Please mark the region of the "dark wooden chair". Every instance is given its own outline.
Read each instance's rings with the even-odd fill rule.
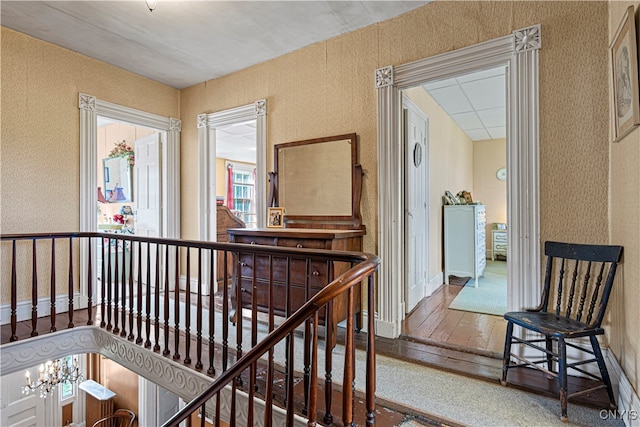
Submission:
[[[612,287],[617,266],[623,251],[621,246],[575,244],[554,242],[545,242],[545,253],[547,261],[543,292],[540,305],[534,309],[505,313],[504,318],[508,321],[503,359],[502,385],[506,385],[509,368],[533,367],[545,372],[552,378],[558,378],[562,421],[567,422],[567,399],[599,389],[606,388],[612,410],[616,408],[612,387],[597,337],[605,332],[601,326]],[[600,382],[596,387],[568,394],[567,373],[568,367]],[[567,347],[588,353],[588,359],[567,363]],[[514,350],[526,350],[528,346],[543,353],[543,359],[533,360]],[[600,376],[586,371],[583,365],[597,362]],[[513,335],[514,324],[523,327],[526,335],[522,338]],[[589,337],[591,349],[587,347],[583,337]],[[526,330],[541,334],[531,338]],[[524,345],[513,349],[512,345]],[[552,293],[555,297],[550,301]]]
[[[130,410],[126,409],[118,409],[111,415],[103,418],[95,422],[91,427],[132,427],[134,423],[136,417],[135,413]]]

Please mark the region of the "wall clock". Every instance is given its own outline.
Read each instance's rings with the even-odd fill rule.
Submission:
[[[504,167],[497,170],[496,175],[497,179],[502,180],[506,180],[507,174],[506,168]]]

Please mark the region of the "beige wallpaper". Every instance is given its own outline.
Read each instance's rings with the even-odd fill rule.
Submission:
[[[27,36],[1,26],[1,54],[2,59],[0,108],[2,113],[0,147],[1,162],[0,177],[0,232],[6,233],[79,231],[79,210],[80,162],[78,93],[83,92],[104,100],[165,116],[180,117],[180,93],[175,89],[54,45]],[[5,285],[10,269],[6,268],[9,252],[2,250],[2,302],[7,302],[9,287]],[[49,269],[46,248],[38,251],[38,257],[45,267],[38,270],[44,275]],[[19,277],[30,282],[30,270],[24,265],[25,270],[19,272]],[[57,285],[60,292],[67,287],[62,278]],[[41,289],[40,296],[49,295],[48,289]],[[42,288],[46,281],[43,277],[39,282]],[[19,296],[26,297],[26,290]],[[63,258],[57,258],[59,264]]]
[[[481,202],[486,205],[486,240],[487,256],[491,256],[492,244],[492,235],[491,231],[494,227],[494,223],[507,223],[507,186],[506,181],[497,180],[496,174],[497,170],[506,166],[506,139],[502,139],[475,141],[473,144],[473,173],[474,185],[473,200]]]
[[[429,168],[429,279],[443,272],[444,265],[443,254],[443,204],[442,197],[447,189],[455,195],[461,190],[474,191],[474,151],[473,143],[469,138],[421,86],[403,91],[405,95],[425,113],[429,120],[428,142]]]
[[[637,331],[640,324],[640,293],[639,289],[640,277],[640,190],[640,130],[636,129],[621,141],[616,143],[610,143],[611,138],[605,138],[610,155],[609,196],[609,211],[610,243],[624,245],[624,262],[618,273],[609,305],[607,328],[608,340],[615,355],[633,386],[636,394],[640,393],[640,336]],[[626,2],[610,1],[609,6],[609,39],[612,40],[627,7],[634,4],[636,12],[636,24],[638,20],[639,2]]]

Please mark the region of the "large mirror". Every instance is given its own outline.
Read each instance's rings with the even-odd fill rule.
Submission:
[[[347,227],[360,228],[361,222],[359,209],[361,188],[361,169],[356,160],[357,152],[357,144],[356,133],[337,136],[292,142],[275,145],[273,188],[274,194],[271,205],[285,208],[287,226],[293,226],[297,223],[308,225],[314,222],[341,222]]]
[[[132,179],[131,168],[128,157],[103,158],[104,195],[107,201],[112,203],[132,202]]]

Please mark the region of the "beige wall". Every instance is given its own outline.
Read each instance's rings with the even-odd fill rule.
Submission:
[[[474,148],[473,143],[469,138],[421,86],[402,92],[418,107],[425,113],[429,120],[428,143],[429,169],[429,279],[443,272],[443,204],[442,197],[447,189],[455,195],[461,190],[474,191]]]
[[[56,232],[79,231],[80,145],[78,93],[87,93],[100,99],[165,116],[180,117],[180,91],[57,46],[27,36],[1,26],[1,46],[0,54],[2,59],[0,109],[1,113],[0,228],[2,233]],[[2,268],[2,302],[8,301],[9,286],[5,286],[9,269]],[[44,248],[38,252],[38,259],[47,266],[47,252]],[[39,296],[49,295],[48,287],[42,279]],[[9,253],[2,251],[2,266],[6,266]],[[19,277],[30,279],[30,272],[18,271]],[[66,271],[62,259],[57,259],[61,271]],[[30,297],[24,287],[19,298]],[[64,282],[59,281],[59,292],[67,288]]]
[[[486,240],[487,256],[491,255],[492,245],[492,235],[491,231],[495,223],[507,223],[507,188],[506,181],[497,180],[496,174],[497,170],[506,166],[506,139],[502,138],[500,139],[475,141],[473,145],[474,149],[473,154],[473,170],[474,190],[472,194],[474,201],[482,202],[486,207]]]
[[[610,234],[609,239],[612,244],[624,245],[624,263],[618,274],[618,279],[614,286],[608,312],[608,320],[609,344],[634,388],[636,393],[640,393],[640,335],[637,330],[640,325],[640,293],[638,289],[640,281],[640,187],[640,130],[636,129],[618,143],[611,143],[612,138],[603,138],[602,144],[609,150],[610,159],[609,192],[609,220]],[[638,2],[626,2],[610,1],[609,6],[609,40],[612,40],[628,6],[634,4],[637,18]]]

